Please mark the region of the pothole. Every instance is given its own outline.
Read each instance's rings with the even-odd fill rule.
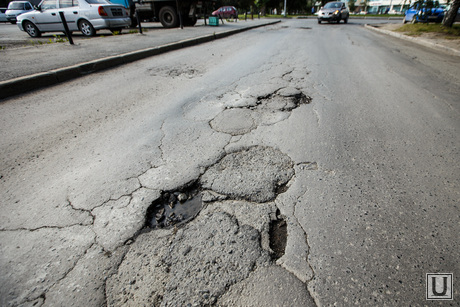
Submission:
[[[194,184],[179,191],[169,191],[163,192],[159,199],[153,202],[147,210],[146,225],[152,229],[161,228],[169,228],[175,225],[179,225],[187,222],[195,217],[201,210],[203,205],[201,192],[197,184]]]
[[[295,89],[281,89],[278,93],[269,95],[264,97],[259,97],[257,106],[253,108],[277,111],[289,112],[303,104],[307,104],[311,102],[312,99],[299,91]]]
[[[287,242],[287,224],[283,217],[280,214],[279,210],[277,210],[277,219],[272,221],[271,221],[269,229],[269,235],[270,241],[269,245],[273,252],[272,257],[275,260],[279,259],[285,254],[285,250]]]

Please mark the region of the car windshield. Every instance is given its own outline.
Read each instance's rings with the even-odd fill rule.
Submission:
[[[105,0],[85,0],[87,3],[92,4],[111,4],[111,3]]]
[[[324,7],[325,8],[341,8],[342,4],[338,2],[329,2],[331,3],[327,3]]]
[[[15,2],[11,2],[8,7],[8,9],[13,10],[23,10],[24,8],[24,3]]]

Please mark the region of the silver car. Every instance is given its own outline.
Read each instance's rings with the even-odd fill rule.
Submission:
[[[346,23],[348,22],[349,16],[349,11],[345,3],[341,2],[333,1],[335,2],[328,2],[323,8],[322,6],[320,10],[318,13],[318,17],[317,17],[319,25],[322,21],[326,21],[330,22],[334,21],[338,23],[342,20]]]
[[[129,26],[131,22],[129,17],[124,7],[119,5],[115,5],[105,0],[43,0],[36,10],[18,16],[17,21],[20,30],[25,31],[32,37],[40,37],[43,32],[64,32],[64,27],[60,17],[59,12],[63,12],[69,29],[69,31],[80,31],[86,36],[94,36],[97,30],[102,29],[109,29],[113,32],[118,31]]]

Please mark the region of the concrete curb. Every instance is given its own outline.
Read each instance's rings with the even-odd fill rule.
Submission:
[[[422,39],[417,37],[413,37],[391,31],[380,29],[374,26],[366,24],[365,27],[370,30],[388,35],[401,39],[413,42],[430,48],[449,53],[450,54],[456,56],[460,56],[460,50],[456,50],[456,49],[433,42],[426,39]]]
[[[44,87],[53,85],[83,76],[92,73],[100,71],[146,58],[171,51],[204,43],[223,38],[255,28],[272,25],[281,22],[281,20],[277,20],[271,22],[223,32],[212,34],[184,40],[160,46],[134,51],[114,56],[107,57],[99,59],[41,73],[16,78],[4,81],[0,81],[0,99],[7,98],[16,95],[21,94]]]

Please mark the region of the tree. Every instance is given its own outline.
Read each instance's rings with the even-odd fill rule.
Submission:
[[[369,2],[369,0],[364,0],[365,1],[362,1],[363,6],[364,4],[364,10],[366,13],[368,8]]]
[[[355,0],[349,0],[348,4],[350,12],[354,12],[356,8],[355,4]]]
[[[451,7],[445,16],[443,20],[442,24],[447,27],[452,27],[454,22],[457,15],[458,10],[460,7],[460,0],[454,0]]]

